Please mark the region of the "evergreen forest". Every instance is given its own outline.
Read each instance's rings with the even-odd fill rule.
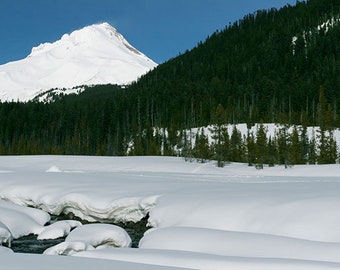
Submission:
[[[277,164],[336,163],[338,152],[333,132],[340,127],[340,26],[340,0],[309,0],[286,6],[280,9],[261,10],[247,15],[241,20],[228,24],[224,29],[218,30],[189,50],[163,63],[128,86],[102,85],[87,87],[81,94],[55,95],[49,102],[0,102],[0,155],[21,154],[104,155],[178,155],[203,162],[208,159],[216,159],[219,167],[230,161],[247,162],[251,164]],[[278,127],[275,136],[268,136],[265,127],[262,123],[276,123]],[[246,123],[248,132],[242,135],[236,128],[239,123]],[[307,127],[317,126],[315,135],[308,136]],[[228,124],[234,126],[232,132],[225,132]],[[196,127],[207,127],[213,141],[208,140],[207,129]],[[256,133],[250,129],[257,126]],[[194,127],[198,132],[192,134]]]

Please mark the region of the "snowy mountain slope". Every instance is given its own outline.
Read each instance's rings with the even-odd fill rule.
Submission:
[[[137,79],[137,78],[156,66],[157,64],[129,44],[117,30],[107,23],[95,24],[62,36],[60,40],[52,43],[45,43],[33,48],[30,54],[24,59],[17,61],[8,63],[0,66],[0,100],[16,100],[25,101],[31,99],[41,92],[54,88],[70,88],[82,85],[107,84],[127,84]]]

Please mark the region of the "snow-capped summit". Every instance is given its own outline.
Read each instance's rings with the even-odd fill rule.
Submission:
[[[135,48],[113,27],[107,23],[91,25],[75,31],[70,34],[64,34],[59,41],[51,43],[45,43],[33,48],[30,54],[24,59],[8,63],[0,66],[0,98],[2,101],[7,100],[15,100],[26,101],[31,99],[40,93],[53,88],[70,88],[82,85],[109,84],[107,83],[124,85],[130,83],[156,66],[157,64]]]

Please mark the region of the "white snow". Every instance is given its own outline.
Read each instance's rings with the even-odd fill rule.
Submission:
[[[77,86],[101,84],[115,84],[124,85],[136,80],[142,75],[154,68],[157,64],[129,44],[117,30],[107,23],[95,24],[62,36],[60,40],[52,43],[45,43],[33,48],[31,53],[27,58],[17,61],[8,63],[0,66],[0,100],[15,100],[26,101],[33,98],[38,94],[48,90],[57,88],[62,89],[66,88],[73,92],[72,88]]]
[[[131,238],[124,229],[115,225],[107,224],[88,224],[77,228],[68,235],[65,240],[67,242],[84,242],[91,245],[96,248],[102,248],[103,246],[108,247],[131,247]]]
[[[267,138],[271,138],[273,139],[276,135],[280,128],[283,128],[283,126],[279,124],[269,123],[264,123],[263,125],[266,131]],[[318,135],[319,130],[320,131],[319,127],[308,126],[307,129],[307,135],[310,140],[314,136],[317,144],[319,142]],[[189,139],[191,135],[192,144],[195,145],[195,137],[197,133],[199,133],[201,128],[192,128],[191,130],[187,130],[188,138]],[[247,137],[247,124],[237,124],[236,126],[237,130],[241,133],[242,137]],[[208,136],[209,143],[213,143],[212,135],[210,130],[212,126],[203,127],[204,134]],[[338,147],[340,144],[340,130],[336,128],[333,132],[334,138],[336,140]],[[253,133],[256,138],[256,133],[259,127],[259,123],[251,127],[249,131]],[[234,126],[230,124],[225,126],[227,128],[229,136],[231,137]],[[287,130],[287,134],[291,134],[293,130],[293,126],[290,126]],[[297,126],[298,129],[303,127],[301,126]]]
[[[10,245],[13,238],[13,237],[9,229],[5,224],[0,221],[0,246],[2,243],[6,243]]]
[[[47,249],[44,252],[45,255],[73,255],[79,252],[89,250],[93,250],[94,248],[93,246],[87,243],[79,241],[80,242],[74,241],[72,242],[63,242]]]
[[[82,225],[81,222],[72,220],[65,220],[63,221],[58,221],[49,225],[44,227],[42,231],[39,234],[37,238],[39,240],[50,239],[54,239],[66,236],[70,233],[71,229],[78,227]]]
[[[125,230],[115,225],[105,224],[88,224],[77,228],[70,233],[66,238],[64,242],[52,247],[45,250],[44,254],[49,255],[73,255],[79,252],[84,251],[97,249],[102,250],[108,248],[126,248],[131,246],[131,239]]]
[[[141,240],[139,246],[141,248],[164,250],[179,250],[226,256],[243,257],[277,258],[288,259],[295,259],[335,262],[340,263],[340,243],[332,243],[312,241],[266,234],[252,233],[219,230],[187,227],[169,227],[167,228],[155,229],[145,235]]]
[[[46,212],[36,209],[25,207],[20,206],[7,201],[0,200],[0,230],[1,236],[5,242],[9,242],[13,238],[18,238],[32,233],[35,234],[39,234],[43,228],[43,225],[47,223],[50,219],[50,216]],[[11,235],[8,235],[7,229],[10,231]]]
[[[56,166],[51,166],[50,168],[45,171],[47,172],[63,172]]]
[[[126,248],[109,248],[105,245],[95,250],[91,248],[115,239],[124,239],[113,225],[95,224],[81,226],[72,231],[63,243],[45,252],[49,254],[59,254],[108,259],[113,261],[95,260],[108,266],[127,261],[126,269],[137,269],[133,263],[144,263],[149,265],[172,267],[184,267],[194,269],[340,269],[339,253],[340,249],[340,195],[340,165],[301,165],[286,169],[282,166],[257,170],[244,164],[232,163],[218,169],[213,161],[204,164],[184,162],[183,158],[167,157],[95,157],[73,156],[0,156],[0,170],[7,173],[0,173],[0,198],[22,205],[14,207],[10,202],[0,201],[0,220],[15,238],[28,232],[57,235],[57,231],[66,232],[66,223],[44,226],[50,217],[42,211],[22,206],[34,206],[52,214],[71,213],[91,221],[137,221],[149,212],[149,222],[154,228],[145,234],[138,249]],[[90,264],[83,266],[83,258],[52,256],[32,256],[13,254],[1,254],[1,262],[8,269],[18,269],[21,262],[27,260],[28,269],[34,269],[34,261],[59,265],[74,264],[76,268],[89,269]],[[47,172],[54,167],[58,173]]]
[[[13,253],[13,250],[9,248],[1,246],[0,247],[0,254],[4,254]]]
[[[223,270],[303,270],[310,269],[314,270],[339,269],[340,265],[339,263],[335,263],[323,261],[316,261],[287,259],[269,258],[243,257],[236,257],[222,256],[184,251],[170,250],[140,249],[106,249],[104,250],[88,251],[77,253],[73,256],[82,257],[106,259],[116,261],[121,261],[150,264],[159,266],[180,267],[184,267],[188,269]]]
[[[184,268],[174,268],[170,267],[146,264],[126,262],[121,261],[107,260],[96,259],[82,258],[63,256],[48,256],[28,254],[22,254],[10,253],[8,254],[0,253],[1,265],[2,269],[11,270],[24,270],[22,269],[35,270],[39,269],[58,270],[62,269],[65,270],[72,270],[77,269],[88,270],[99,269],[97,270],[113,269],[136,270],[167,270],[186,269]]]

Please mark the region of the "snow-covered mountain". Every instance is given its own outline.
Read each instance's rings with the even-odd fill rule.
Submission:
[[[7,100],[15,100],[26,101],[31,99],[40,93],[53,88],[70,88],[82,85],[109,84],[107,83],[123,85],[130,83],[156,66],[157,64],[132,46],[125,39],[116,29],[107,23],[92,25],[62,36],[60,40],[52,43],[45,43],[33,48],[30,54],[24,59],[8,63],[0,66],[0,98],[2,101]]]

